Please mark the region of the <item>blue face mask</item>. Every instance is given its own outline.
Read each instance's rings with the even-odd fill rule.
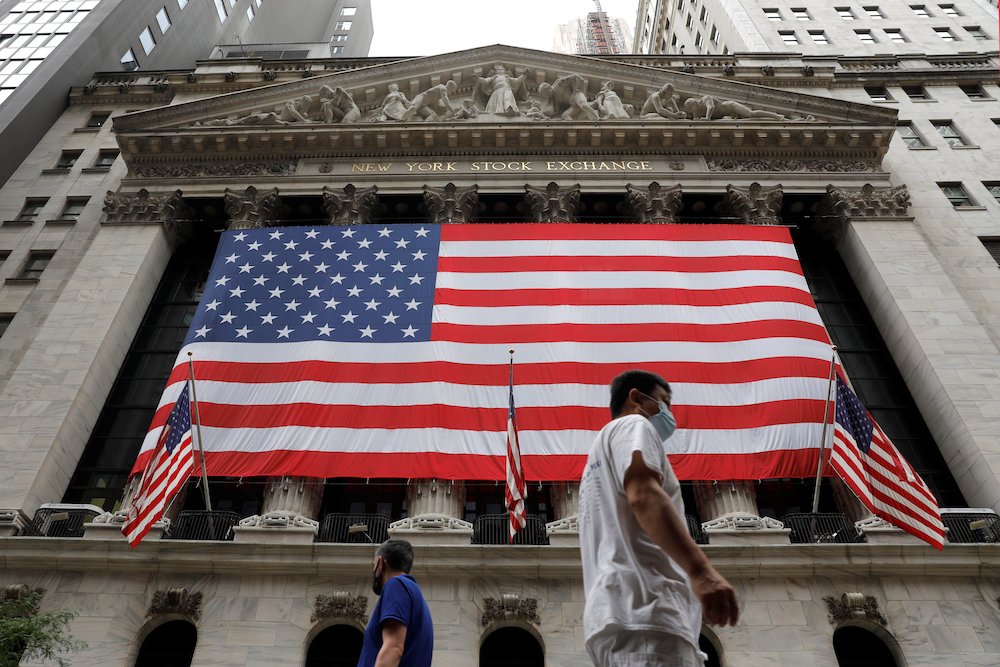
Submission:
[[[671,437],[676,429],[676,419],[665,402],[657,401],[659,412],[651,416],[646,415],[663,442]],[[656,400],[644,394],[642,394],[651,400]]]

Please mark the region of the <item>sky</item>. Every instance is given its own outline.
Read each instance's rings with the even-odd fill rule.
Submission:
[[[501,0],[494,2],[479,0],[372,0],[374,35],[369,56],[415,56],[432,55],[499,43],[540,50],[552,50],[556,26],[596,10],[593,0]],[[624,18],[633,28],[638,0],[602,0],[601,6],[609,16]]]

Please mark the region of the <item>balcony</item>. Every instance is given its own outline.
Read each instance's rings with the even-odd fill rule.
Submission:
[[[867,541],[864,533],[860,531],[847,519],[846,515],[839,513],[791,513],[786,515],[781,519],[787,529],[791,530],[789,538],[791,543],[796,544],[823,543],[863,543]]]
[[[989,508],[942,508],[942,521],[947,530],[947,542],[952,543],[1000,543],[1000,517]]]
[[[510,518],[508,513],[502,514],[489,514],[476,517],[473,528],[472,544],[489,545],[503,545],[510,544],[509,529]],[[548,545],[549,541],[546,532],[544,517],[528,514],[526,518],[525,528],[516,535],[513,541],[513,545]]]
[[[324,516],[320,524],[319,532],[315,541],[327,543],[369,543],[380,544],[388,538],[388,529],[390,521],[390,517],[384,514],[362,513],[332,513]]]
[[[685,516],[687,526],[689,533],[696,543],[700,545],[705,545],[709,544],[709,538],[707,533],[702,529],[701,525],[693,515],[687,514]]]
[[[177,517],[170,525],[165,538],[183,540],[216,541],[231,541],[235,537],[232,528],[238,524],[240,517],[236,512],[223,511],[186,510],[179,512]]]
[[[75,504],[45,503],[37,510],[31,522],[20,531],[20,536],[71,538],[82,538],[84,534],[84,525],[104,512],[99,507],[85,504]]]

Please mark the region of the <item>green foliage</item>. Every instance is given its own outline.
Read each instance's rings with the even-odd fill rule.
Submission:
[[[87,647],[84,642],[72,639],[68,631],[70,622],[76,614],[66,610],[38,613],[42,591],[36,589],[17,599],[0,600],[0,667],[16,667],[23,658],[54,660],[61,667],[66,667],[71,663],[57,654],[80,650]]]

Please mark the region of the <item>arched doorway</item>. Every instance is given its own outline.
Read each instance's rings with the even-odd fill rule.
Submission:
[[[191,665],[197,641],[197,630],[193,624],[185,620],[172,620],[158,626],[149,633],[142,643],[134,667],[187,667]]]
[[[519,627],[502,627],[490,633],[483,642],[480,649],[480,667],[544,667],[544,653],[541,645],[533,634]]]
[[[905,667],[904,663],[896,659],[899,655],[898,645],[891,647],[887,644],[886,639],[863,627],[852,625],[845,625],[836,629],[833,635],[833,644],[839,667]],[[886,634],[886,638],[895,644],[891,637]]]
[[[353,626],[344,624],[330,626],[317,634],[310,643],[306,658],[305,667],[356,667],[361,653],[363,641],[363,632]]]

